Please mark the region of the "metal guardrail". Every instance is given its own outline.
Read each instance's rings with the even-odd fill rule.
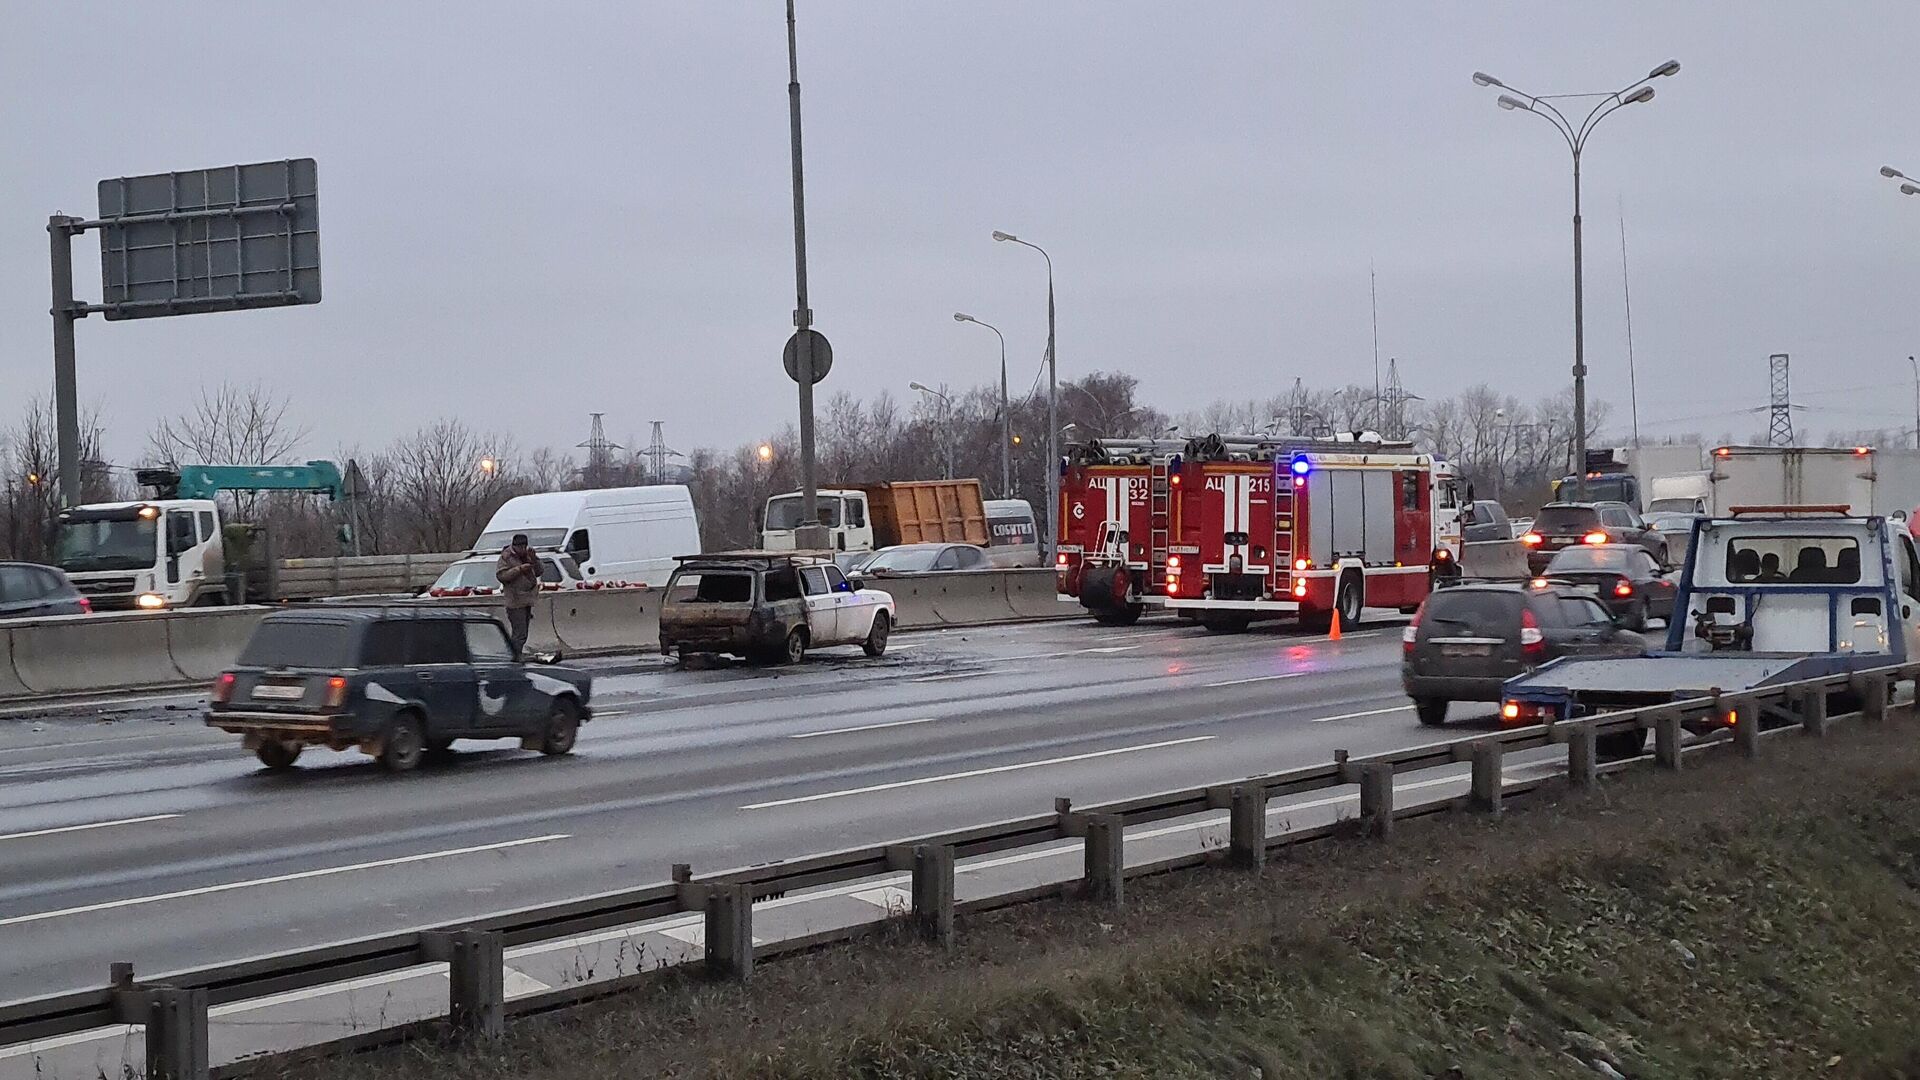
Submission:
[[[1082,896],[1119,905],[1126,878],[1208,860],[1206,853],[1129,869],[1123,860],[1126,827],[1229,810],[1229,864],[1262,866],[1268,849],[1333,834],[1340,824],[1269,837],[1265,807],[1274,798],[1353,785],[1360,786],[1359,830],[1383,838],[1397,819],[1455,809],[1498,811],[1503,795],[1533,789],[1547,780],[1503,781],[1503,755],[1564,743],[1569,747],[1567,780],[1575,789],[1592,785],[1602,768],[1596,746],[1605,735],[1652,731],[1656,768],[1681,768],[1684,727],[1692,722],[1733,714],[1730,742],[1743,757],[1759,754],[1764,716],[1778,722],[1772,730],[1825,734],[1832,694],[1854,695],[1866,720],[1885,719],[1894,682],[1920,675],[1919,662],[1443,741],[1357,758],[1338,751],[1334,762],[1196,788],[1164,792],[1082,808],[1058,799],[1056,812],[698,877],[686,865],[674,866],[673,881],[480,917],[433,929],[389,934],[135,980],[131,965],[114,964],[111,984],[103,988],[0,1004],[0,1048],[122,1024],[146,1024],[147,1076],[155,1080],[199,1080],[206,1077],[208,1008],[439,962],[450,964],[449,1023],[455,1031],[484,1038],[500,1034],[506,1013],[538,1012],[625,989],[645,974],[504,1000],[503,949],[681,914],[705,913],[706,967],[720,977],[745,979],[754,964],[753,903],[792,891],[912,872],[912,925],[927,939],[947,943],[953,934],[955,860],[1081,839],[1086,847]],[[1446,802],[1396,810],[1392,803],[1396,775],[1464,763],[1472,764],[1469,795]],[[1062,892],[1056,885],[964,904],[972,911]],[[761,948],[762,956],[854,935],[857,927]],[[341,1046],[396,1037],[392,1029],[343,1039]]]

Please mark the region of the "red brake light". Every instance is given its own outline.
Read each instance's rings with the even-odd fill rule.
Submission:
[[[81,614],[93,614],[93,607],[89,598],[83,596],[79,598],[78,602]]]
[[[1614,594],[1619,597],[1628,597],[1634,594],[1632,584],[1628,581],[1622,579],[1615,587]]]
[[[325,708],[336,709],[344,705],[347,696],[348,682],[344,677],[338,676],[328,678],[326,694],[323,703]]]
[[[1535,547],[1541,545],[1544,541],[1544,537],[1540,534],[1536,532],[1528,532],[1520,538],[1523,545],[1530,547]]]
[[[1168,569],[1177,571],[1181,566],[1181,560],[1179,555],[1172,555],[1168,557],[1167,563]]]
[[[1294,566],[1294,571],[1307,571],[1311,566],[1311,562],[1305,558],[1295,559]]]
[[[1582,538],[1584,543],[1588,545],[1603,545],[1609,542],[1609,537],[1607,533],[1603,531],[1596,530],[1587,534]]]
[[[231,696],[236,677],[233,673],[227,672],[219,676],[215,681],[210,692],[210,698],[213,703],[224,704],[228,702]]]
[[[1509,721],[1518,720],[1521,716],[1521,707],[1518,703],[1509,701],[1503,704],[1501,712],[1502,718]]]
[[[1057,565],[1063,567],[1067,566],[1069,562],[1068,554],[1064,553],[1058,553],[1056,559]]]
[[[1543,654],[1545,650],[1544,636],[1531,610],[1523,609],[1522,614],[1520,640],[1524,654],[1531,659]]]

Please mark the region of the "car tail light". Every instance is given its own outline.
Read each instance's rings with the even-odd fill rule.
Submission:
[[[1522,710],[1519,703],[1510,701],[1503,704],[1501,711],[1501,716],[1503,720],[1516,721],[1520,718]]]
[[[221,674],[214,682],[210,692],[210,700],[216,704],[225,704],[230,700],[236,678],[232,672]]]
[[[1628,597],[1632,596],[1634,591],[1632,584],[1628,581],[1624,579],[1617,583],[1614,589],[1614,595],[1618,597]]]
[[[1177,555],[1168,556],[1167,565],[1169,569],[1177,571],[1181,566],[1181,558]]]
[[[1293,587],[1293,593],[1296,598],[1304,598],[1307,594],[1307,585],[1305,581],[1297,581]]]
[[[1305,558],[1295,559],[1294,566],[1294,571],[1305,571],[1311,568],[1311,561]]]
[[[1545,654],[1545,638],[1531,610],[1522,610],[1520,641],[1523,652],[1529,660],[1536,659]]]
[[[1410,656],[1414,653],[1418,630],[1424,609],[1424,604],[1420,609],[1416,611],[1411,621],[1403,630],[1402,638],[1403,646],[1403,654]]]
[[[323,702],[323,707],[329,709],[338,709],[345,704],[348,692],[348,680],[340,676],[332,676],[327,681],[326,693]]]
[[[1607,533],[1603,531],[1596,530],[1585,534],[1582,539],[1584,544],[1591,545],[1603,545],[1609,542],[1609,537]]]
[[[1545,723],[1556,719],[1557,715],[1555,708],[1549,705],[1509,700],[1502,703],[1499,714],[1501,721],[1508,724]]]
[[[81,614],[93,614],[93,607],[89,598],[83,596],[78,599],[79,606]]]
[[[1544,537],[1537,532],[1528,532],[1520,538],[1522,545],[1529,547],[1539,547],[1544,541]]]
[[[1057,566],[1063,567],[1067,566],[1069,562],[1068,554],[1064,553],[1058,553],[1056,559]]]

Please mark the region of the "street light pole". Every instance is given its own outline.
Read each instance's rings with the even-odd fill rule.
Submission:
[[[794,0],[786,0],[790,75],[789,89],[794,239],[796,270],[796,307],[793,320],[798,331],[797,357],[802,495],[802,521],[795,538],[797,548],[822,548],[829,545],[827,532],[819,523],[814,430],[814,376],[813,335],[809,333],[814,318],[809,303],[806,251],[800,86],[797,73],[797,40]]]
[[[1048,325],[1046,360],[1048,371],[1048,401],[1046,483],[1048,498],[1046,518],[1047,533],[1042,546],[1049,564],[1057,541],[1060,498],[1058,397],[1056,341],[1056,321],[1053,270],[1050,256],[1042,247],[1005,232],[995,231],[992,235],[995,241],[1016,243],[1039,252],[1046,261],[1048,277],[1047,313]]]
[[[941,403],[941,420],[939,424],[943,449],[943,479],[950,480],[954,478],[951,423],[952,411],[952,402],[948,395],[916,381],[909,384],[909,389],[914,390],[938,399]]]
[[[1587,495],[1586,468],[1587,437],[1584,344],[1584,306],[1581,189],[1581,159],[1588,139],[1600,120],[1626,105],[1651,101],[1655,92],[1648,83],[1653,79],[1676,74],[1680,68],[1678,61],[1670,60],[1653,69],[1646,77],[1618,91],[1604,94],[1555,95],[1550,98],[1530,95],[1480,71],[1471,76],[1475,84],[1512,91],[1499,96],[1497,103],[1502,109],[1526,111],[1548,120],[1564,138],[1572,154],[1573,181],[1574,339],[1574,363],[1573,367],[1575,418],[1572,468],[1577,499],[1584,501]],[[1601,99],[1578,125],[1571,122],[1551,98],[1597,98]]]
[[[956,312],[954,317],[957,322],[973,323],[993,331],[1000,340],[1000,367],[1001,454],[1002,472],[1000,494],[1002,498],[1013,498],[1013,490],[1011,478],[1011,455],[1012,439],[1005,339],[999,329],[968,314]]]
[[[1920,361],[1913,355],[1909,356],[1910,365],[1913,369],[1915,388],[1914,400],[1915,418],[1915,443],[1916,449],[1920,449]]]

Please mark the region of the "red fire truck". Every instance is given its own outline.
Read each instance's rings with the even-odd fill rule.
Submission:
[[[1080,547],[1076,596],[1104,622],[1131,622],[1144,607],[1164,607],[1218,630],[1241,630],[1256,619],[1294,615],[1310,626],[1326,626],[1338,610],[1343,625],[1353,625],[1365,606],[1413,609],[1427,596],[1435,576],[1457,575],[1460,544],[1458,484],[1449,466],[1406,445],[1361,438],[1313,439],[1209,436],[1184,443],[1178,453],[1148,453],[1130,464],[1127,492],[1092,547]],[[1074,514],[1074,496],[1064,495],[1063,524]],[[1070,567],[1063,545],[1063,589]]]
[[[1152,572],[1150,541],[1156,504],[1164,517],[1167,508],[1166,465],[1185,448],[1181,440],[1109,439],[1070,446],[1063,462],[1056,568],[1059,592],[1076,598],[1102,623],[1128,625],[1140,617]]]

